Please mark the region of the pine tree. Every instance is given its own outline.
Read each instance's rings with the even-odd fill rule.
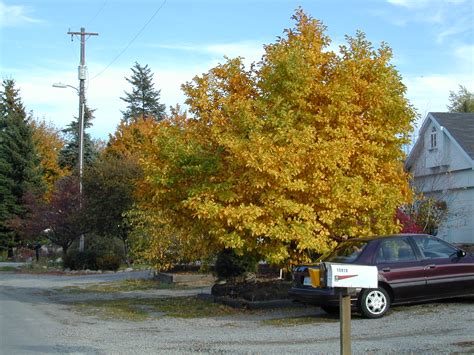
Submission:
[[[19,90],[15,88],[15,82],[11,79],[3,80],[0,101],[0,247],[12,246],[17,236],[11,225],[12,220],[22,218],[25,211],[21,201],[26,193],[41,194],[44,190],[38,158],[32,136],[32,130],[29,124],[29,120],[19,94]]]
[[[126,110],[122,111],[123,115],[123,121],[127,124],[138,119],[139,117],[146,118],[151,117],[157,121],[162,121],[165,117],[165,105],[160,103],[160,90],[154,89],[153,74],[148,66],[149,65],[142,66],[135,61],[135,65],[131,68],[133,74],[132,74],[131,78],[125,78],[133,87],[131,93],[125,92],[125,97],[120,98],[128,104]]]
[[[59,164],[61,168],[67,168],[71,170],[77,169],[78,165],[79,143],[79,123],[77,119],[74,119],[62,132],[66,137],[67,142],[60,152],[59,157]],[[86,133],[86,129],[91,127],[94,116],[94,110],[89,109],[89,107],[85,104],[84,119],[84,125],[83,148],[84,156],[83,158],[84,166],[90,166],[98,156],[98,153],[90,134]]]

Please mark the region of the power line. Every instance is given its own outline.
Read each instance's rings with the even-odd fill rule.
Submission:
[[[102,11],[106,5],[108,1],[109,0],[105,0],[102,5],[96,13],[87,24],[87,26],[91,24],[98,16]]]
[[[164,6],[168,0],[164,0],[163,2],[152,15],[149,19],[129,42],[121,52],[119,52],[117,56],[113,58],[111,62],[103,69],[97,74],[89,80],[93,80],[102,74],[127,50],[140,35],[151,22],[158,13]]]

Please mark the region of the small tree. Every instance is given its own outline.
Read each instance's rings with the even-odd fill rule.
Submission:
[[[133,74],[132,74],[131,78],[125,78],[132,86],[132,93],[125,92],[125,97],[120,98],[128,104],[126,110],[122,111],[123,115],[123,120],[125,123],[129,123],[140,118],[148,118],[150,117],[157,121],[159,121],[165,118],[165,105],[159,103],[160,95],[160,90],[154,89],[153,74],[148,66],[149,65],[142,66],[135,61],[135,65],[131,68]]]
[[[412,233],[417,234],[424,233],[424,231],[409,214],[405,213],[402,209],[397,209],[396,212],[396,220],[400,223],[401,227],[400,233]]]
[[[427,234],[436,235],[439,228],[445,220],[448,212],[448,210],[446,202],[432,197],[426,197],[421,195],[417,197],[411,205],[406,208],[406,212],[416,224],[422,228],[423,232]]]
[[[59,179],[56,184],[54,191],[49,201],[36,198],[31,194],[27,195],[25,201],[27,207],[28,213],[24,221],[21,226],[21,230],[27,239],[37,239],[40,235],[49,240],[53,244],[62,247],[64,256],[66,256],[68,250],[71,245],[80,235],[86,231],[81,214],[80,205],[79,185],[76,177],[70,176]]]
[[[450,112],[461,112],[465,113],[474,112],[474,93],[470,92],[465,86],[459,85],[459,89],[457,93],[453,91],[450,91],[449,99],[450,103],[447,107]]]
[[[129,226],[124,217],[124,213],[131,209],[134,202],[133,194],[135,187],[135,181],[141,177],[142,173],[141,169],[136,161],[130,158],[105,155],[102,158],[97,160],[93,166],[86,171],[84,178],[84,190],[88,208],[84,211],[87,222],[92,231],[101,237],[118,238],[123,242],[125,256],[128,252],[129,247],[128,242]]]

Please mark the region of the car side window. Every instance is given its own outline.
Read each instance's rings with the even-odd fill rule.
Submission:
[[[388,239],[386,240],[382,240],[379,246],[376,256],[376,263],[386,263],[395,262],[412,261],[416,260],[416,256],[413,249],[411,245],[407,239]]]
[[[426,258],[430,259],[439,258],[449,258],[456,254],[457,250],[453,247],[439,240],[432,238],[414,238],[417,245],[420,249]]]

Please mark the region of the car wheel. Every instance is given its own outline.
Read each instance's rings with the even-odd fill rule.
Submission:
[[[322,305],[320,306],[323,311],[331,315],[338,315],[339,313],[339,307],[335,306]]]
[[[385,289],[381,288],[375,289],[366,289],[361,292],[360,296],[358,301],[359,309],[363,316],[374,319],[382,317],[390,308],[390,297]]]

